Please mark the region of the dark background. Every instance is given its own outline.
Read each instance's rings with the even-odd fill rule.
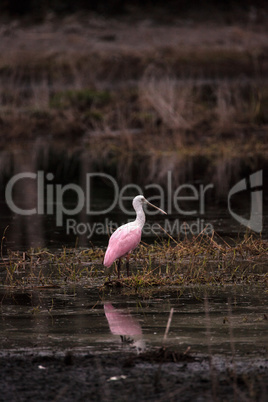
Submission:
[[[140,0],[136,1],[124,0],[99,0],[95,1],[85,0],[23,0],[2,0],[0,3],[0,12],[2,16],[11,17],[28,17],[40,19],[44,18],[48,12],[52,12],[59,16],[81,11],[97,12],[106,15],[128,14],[134,11],[149,12],[153,9],[161,8],[172,15],[181,16],[185,16],[189,13],[194,13],[198,16],[203,17],[210,14],[215,15],[219,14],[224,15],[228,18],[233,11],[242,19],[253,8],[260,8],[267,11],[267,0],[227,0],[223,1],[209,0],[196,0],[192,1],[186,0],[181,0],[177,1],[171,0]]]

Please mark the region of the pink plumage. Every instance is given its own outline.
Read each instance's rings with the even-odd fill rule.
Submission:
[[[104,264],[106,267],[110,267],[114,261],[126,255],[131,251],[135,249],[139,244],[141,240],[142,231],[140,227],[128,224],[126,224],[117,229],[112,235],[109,241],[108,247],[104,259]]]
[[[120,278],[120,266],[121,258],[127,255],[138,246],[141,240],[142,229],[144,225],[145,221],[145,215],[143,210],[143,206],[145,203],[157,209],[162,213],[166,214],[163,210],[155,206],[145,199],[143,195],[139,195],[134,198],[133,203],[133,207],[136,212],[136,217],[135,221],[123,225],[116,230],[112,235],[109,241],[108,247],[106,251],[103,264],[107,267],[110,267],[114,261],[118,259],[117,272],[118,270],[118,278]],[[129,275],[129,255],[127,258],[127,275]]]

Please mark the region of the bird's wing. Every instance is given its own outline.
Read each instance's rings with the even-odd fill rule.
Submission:
[[[128,224],[126,224],[117,229],[112,235],[109,241],[108,247],[105,256],[104,261],[104,265],[108,267],[117,259],[124,256],[132,250],[136,248],[140,242],[141,238],[141,234],[142,232],[140,227],[135,226],[131,226]]]

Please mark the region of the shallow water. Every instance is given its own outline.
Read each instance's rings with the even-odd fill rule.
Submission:
[[[126,351],[130,350],[145,351],[152,347],[171,346],[184,353],[189,346],[192,353],[202,353],[245,356],[267,356],[268,338],[268,321],[267,313],[268,295],[264,287],[241,286],[213,287],[197,287],[182,289],[169,288],[164,290],[157,290],[149,296],[128,296],[120,292],[99,292],[98,288],[89,283],[81,285],[55,289],[35,289],[22,292],[1,293],[1,349],[6,350],[45,350],[43,349],[104,352],[117,350]],[[174,310],[168,334],[164,341],[164,336],[171,309]]]

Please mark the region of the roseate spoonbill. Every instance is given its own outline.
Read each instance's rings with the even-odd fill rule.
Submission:
[[[164,214],[166,214],[166,212],[156,206],[152,204],[141,195],[139,195],[134,198],[132,203],[133,207],[136,212],[136,217],[135,221],[125,224],[121,226],[114,232],[110,238],[107,250],[106,251],[103,264],[107,267],[109,267],[118,259],[117,269],[118,271],[118,278],[120,278],[120,272],[121,258],[126,256],[127,260],[126,266],[127,270],[127,274],[129,277],[129,262],[130,252],[136,248],[139,244],[141,240],[142,229],[145,223],[145,214],[143,210],[143,205],[147,204],[157,209]]]

